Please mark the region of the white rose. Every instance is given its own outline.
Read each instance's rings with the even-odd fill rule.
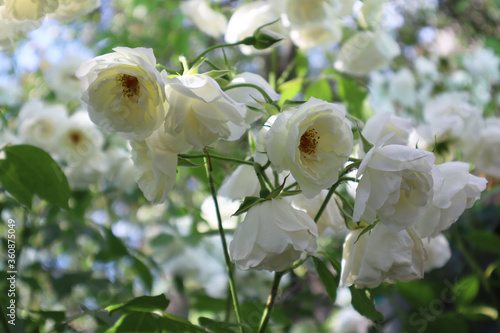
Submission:
[[[409,137],[413,130],[413,120],[402,118],[388,112],[377,114],[368,119],[362,131],[362,135],[370,142],[374,144],[380,139],[388,134],[394,134],[383,144],[387,145],[390,144],[407,145],[409,141]]]
[[[227,90],[227,95],[237,102],[245,104],[250,107],[262,110],[260,112],[248,109],[246,114],[245,121],[247,124],[251,124],[266,114],[265,110],[260,103],[266,102],[265,98],[262,95],[259,90],[251,87],[240,87]],[[281,97],[281,95],[277,93],[263,77],[257,74],[248,72],[244,72],[235,76],[231,81],[229,85],[246,84],[252,84],[257,86],[264,90],[273,101],[278,101]]]
[[[213,78],[202,74],[180,76],[169,79],[165,78],[165,90],[169,105],[165,119],[165,128],[168,133],[175,136],[183,136],[187,142],[198,149],[211,144],[220,139],[235,140],[241,137],[248,127],[244,122],[246,111],[245,105],[234,101],[224,92]]]
[[[275,21],[279,19],[279,16],[274,12],[271,4],[265,1],[257,1],[244,4],[238,7],[229,20],[225,37],[225,41],[228,43],[235,43],[247,37],[252,36],[256,29],[264,25]],[[270,31],[275,33],[279,33],[283,31],[282,25],[279,21],[269,26],[267,26],[261,31],[266,32]],[[269,49],[261,51],[262,50],[256,50],[253,46],[241,45],[240,46],[242,53],[248,55],[254,53],[268,52]]]
[[[334,66],[339,71],[354,75],[361,76],[366,75],[372,71],[383,69],[389,66],[393,58],[400,54],[400,48],[396,41],[388,33],[381,31],[376,32],[368,31],[363,31],[357,33],[346,41],[342,46],[338,54]]]
[[[279,114],[266,136],[268,155],[274,169],[279,171],[290,170],[293,176],[299,184],[305,196],[311,198],[318,194],[321,190],[329,187],[337,181],[339,171],[347,160],[353,149],[353,137],[350,126],[345,117],[345,109],[342,105],[330,103],[311,97],[309,101],[297,108]]]
[[[424,117],[430,127],[431,132],[428,141],[436,141],[439,143],[447,141],[452,144],[456,142],[463,149],[467,149],[472,143],[477,141],[478,135],[481,131],[483,121],[480,109],[473,106],[466,101],[467,95],[462,93],[443,93],[428,101],[424,109]]]
[[[59,5],[58,0],[4,0],[5,10],[5,18],[13,18],[17,20],[29,20],[34,21],[38,20],[43,19],[46,14],[50,13],[55,11]]]
[[[44,76],[46,81],[49,86],[55,93],[58,99],[65,101],[77,101],[81,98],[80,85],[80,80],[75,75],[76,70],[79,68],[83,61],[84,60],[77,56],[73,56],[64,58],[44,71]]]
[[[322,214],[317,222],[318,232],[321,233],[328,227],[336,231],[340,230],[344,227],[345,223],[344,219],[340,212],[338,205],[342,205],[340,200],[335,194],[330,200]],[[328,190],[322,190],[318,195],[310,199],[301,194],[294,196],[292,202],[292,207],[305,211],[313,220],[319,211],[328,193]]]
[[[36,21],[24,20],[20,21],[13,18],[8,14],[7,15],[5,6],[0,6],[0,50],[9,49],[13,48],[15,39],[20,35],[24,35],[24,34],[37,28],[41,26],[41,20]]]
[[[341,308],[337,311],[334,314],[328,321],[328,327],[331,327],[332,332],[341,333],[367,333],[372,325],[371,321],[362,315],[349,303],[349,305]]]
[[[422,56],[418,56],[420,57],[417,57],[414,64],[416,72],[421,79],[424,80],[436,81],[439,77],[439,73],[437,67],[437,65],[431,60]]]
[[[108,164],[105,156],[102,151],[97,151],[86,159],[80,161],[80,163],[71,164],[63,168],[71,188],[75,190],[83,190],[88,189],[89,185],[96,184],[102,180],[103,180],[108,168]]]
[[[29,100],[21,108],[18,118],[18,135],[27,143],[39,147],[47,151],[52,152],[56,149],[59,130],[64,123],[66,122],[68,117],[66,107],[62,104],[46,106],[41,100]]]
[[[285,11],[282,15],[283,24],[290,29],[290,37],[293,43],[299,47],[307,49],[323,44],[327,42],[334,44],[339,42],[342,36],[340,21],[339,17],[342,4],[338,1],[312,0],[308,1],[298,0],[287,0]]]
[[[410,227],[430,204],[433,197],[433,178],[431,174],[435,157],[432,153],[417,149],[399,145],[393,145],[381,146],[387,137],[383,137],[368,153],[361,164],[357,174],[358,178],[362,175],[357,188],[353,216],[353,222],[363,220],[371,224],[376,220],[377,214],[382,223],[395,231],[400,231]]]
[[[114,53],[102,55],[83,63],[76,73],[77,77],[81,79],[82,100],[87,103],[91,120],[106,131],[115,131],[124,138],[141,140],[151,135],[163,122],[165,114],[165,98],[164,85],[159,73],[156,69],[156,61],[152,49],[118,47],[113,49]]]
[[[434,269],[443,267],[447,263],[451,257],[451,250],[448,242],[446,238],[443,234],[439,234],[436,238],[426,238],[422,240],[425,249],[427,254],[427,259],[424,263],[424,271],[428,272]]]
[[[132,151],[132,158],[136,170],[135,177],[136,182],[146,198],[148,200],[154,204],[159,204],[165,202],[167,195],[174,186],[176,177],[176,170],[178,162],[177,154],[186,152],[192,147],[185,143],[183,138],[174,137],[165,132],[164,128],[161,127],[145,140],[135,140],[131,141]]]
[[[101,0],[59,0],[59,5],[56,11],[52,13],[47,16],[48,18],[55,19],[60,21],[65,22],[71,21],[89,13],[101,6]]]
[[[87,160],[91,159],[95,155],[102,152],[102,148],[104,143],[104,136],[90,120],[86,111],[78,111],[70,117],[67,121],[60,125],[62,127],[58,129],[57,144],[56,150],[60,158],[61,158],[69,165],[74,166],[82,163]]]
[[[402,281],[406,282],[423,277],[424,269],[425,251],[421,240],[416,232],[410,228],[398,232],[386,227],[383,223],[378,223],[370,232],[358,237],[364,229],[358,229],[351,232],[345,240],[343,251],[341,281],[341,286],[349,286],[353,284],[358,288],[374,288],[385,282],[393,284],[397,281]]]
[[[481,79],[494,83],[500,81],[500,58],[496,56],[493,50],[489,49],[480,48],[476,49],[474,53],[469,55],[465,55],[463,60],[465,68],[475,77]]]
[[[389,90],[389,94],[392,100],[397,102],[406,107],[411,107],[415,106],[417,96],[416,93],[416,81],[411,71],[407,68],[401,68],[390,81]]]
[[[421,215],[415,224],[415,228],[422,238],[431,237],[436,237],[440,232],[449,228],[461,216],[465,209],[471,208],[475,201],[479,199],[481,192],[485,190],[487,182],[484,178],[477,177],[469,173],[469,164],[462,162],[448,162],[436,166],[439,172],[435,178],[435,192],[432,204]]]
[[[500,118],[495,118],[491,117],[485,119],[485,127],[479,133],[479,138],[475,144],[467,153],[467,157],[475,163],[475,167],[480,171],[494,177],[500,178]]]
[[[210,7],[206,0],[188,0],[180,3],[180,8],[184,15],[187,17],[203,32],[214,38],[217,38],[221,36],[225,33],[227,25],[227,19],[223,14],[215,11]]]
[[[303,253],[316,254],[318,233],[316,224],[306,213],[295,209],[284,199],[272,199],[254,206],[248,211],[244,219],[238,226],[229,247],[230,257],[239,269],[246,270],[251,269],[275,271],[283,271],[290,267],[292,263],[300,258]]]

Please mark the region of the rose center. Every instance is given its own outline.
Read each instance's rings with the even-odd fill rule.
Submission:
[[[69,135],[69,137],[71,141],[74,145],[77,145],[82,139],[82,137],[81,133],[77,132],[71,132]]]
[[[126,97],[130,98],[135,96],[139,97],[140,95],[140,88],[139,81],[136,77],[126,74],[121,73],[117,76],[116,80],[121,84],[122,88],[123,96]]]
[[[316,153],[317,146],[319,142],[320,137],[317,132],[314,128],[310,128],[301,136],[300,140],[299,147],[298,147],[301,152],[302,153],[308,155],[315,155]]]

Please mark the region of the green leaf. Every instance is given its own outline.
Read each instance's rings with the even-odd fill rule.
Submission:
[[[333,97],[332,87],[327,79],[322,78],[315,81],[309,85],[305,91],[304,100],[308,100],[313,97],[326,101],[332,101]]]
[[[340,76],[337,76],[338,90],[339,95],[342,100],[346,106],[348,112],[352,115],[360,119],[365,120],[364,113],[363,103],[368,94],[366,88],[360,86],[355,80],[346,77]]]
[[[180,157],[178,157],[178,166],[185,167],[199,167],[204,165],[202,164],[198,164],[194,163],[187,159]]]
[[[56,205],[63,208],[68,208],[68,200],[70,195],[70,191],[67,179],[58,164],[54,161],[50,155],[41,149],[30,145],[18,145],[5,147],[6,158],[0,161],[0,181],[3,187],[8,191],[19,201],[23,204],[31,208],[32,199],[35,194],[52,204]]]
[[[300,77],[295,79],[291,80],[284,83],[279,87],[279,92],[282,96],[279,103],[280,105],[284,103],[286,100],[290,100],[292,99],[299,94],[302,89],[303,81]]]
[[[494,320],[498,320],[498,311],[493,307],[485,305],[466,305],[464,306],[458,306],[458,312],[464,316],[469,320],[475,321]]]
[[[500,243],[500,236],[488,231],[480,231],[478,230],[464,236],[467,240],[479,249],[485,251],[494,253],[500,256],[500,246],[498,246]]]
[[[302,78],[306,76],[308,71],[308,61],[306,55],[302,52],[298,51],[295,57],[295,66],[296,70],[295,70],[297,78]]]
[[[236,323],[232,323],[216,321],[205,317],[200,317],[198,320],[200,326],[207,328],[209,332],[218,333],[234,333],[238,331],[239,327],[249,327],[245,325]]]
[[[211,70],[211,71],[203,73],[205,75],[209,76],[214,79],[220,78],[221,77],[232,72],[231,70]]]
[[[163,318],[161,318],[161,326],[164,332],[172,333],[176,332],[183,333],[187,333],[206,332],[206,330],[192,324],[187,320],[183,318],[178,317],[171,314],[164,314]]]
[[[381,322],[384,318],[382,314],[376,310],[374,300],[371,295],[367,289],[357,289],[354,285],[349,287],[351,292],[352,304],[355,309],[361,314],[374,322]]]
[[[456,297],[455,302],[456,304],[465,305],[470,303],[476,298],[479,291],[480,283],[478,278],[474,275],[470,275],[464,278],[463,278],[456,283],[453,289],[453,292]]]
[[[285,184],[288,177],[288,174],[283,181],[283,182],[280,186],[276,188],[271,192],[267,195],[266,199],[272,199],[278,197],[278,196],[284,188]]]
[[[106,307],[106,310],[110,312],[110,314],[116,311],[123,310],[130,312],[130,311],[147,312],[159,311],[163,312],[168,306],[170,301],[166,298],[164,294],[162,294],[155,296],[141,296],[133,299],[123,304],[117,304]]]
[[[133,312],[124,315],[116,322],[114,326],[107,330],[106,333],[129,333],[133,332],[142,333],[160,333],[161,331],[159,324],[159,317],[151,313],[143,312]]]
[[[356,243],[359,239],[362,236],[366,233],[372,230],[376,225],[379,221],[380,220],[378,220],[373,223],[374,224],[369,225],[366,227],[364,229],[358,236],[355,242]]]
[[[254,197],[250,196],[245,198],[243,202],[240,206],[238,210],[233,214],[233,216],[237,216],[243,213],[248,211],[249,209],[258,204],[265,201],[267,199],[263,199],[259,197]]]
[[[313,256],[314,263],[319,276],[326,290],[326,291],[332,302],[332,304],[335,303],[336,298],[337,294],[337,289],[339,285],[340,279],[340,271],[337,271],[337,274],[334,276],[328,268],[328,266],[324,262],[317,258]]]

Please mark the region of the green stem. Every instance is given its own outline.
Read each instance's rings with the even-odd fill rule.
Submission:
[[[266,306],[263,312],[258,330],[258,333],[265,333],[272,311],[275,301],[281,279],[285,272],[275,272],[275,274],[271,289]]]
[[[253,166],[254,162],[234,158],[211,154],[210,157],[213,159],[234,162],[236,163],[249,165]],[[191,159],[206,158],[205,154],[190,155],[184,154],[179,154],[178,156],[185,159]]]
[[[206,59],[203,61],[214,69],[216,70],[220,70],[220,68],[212,62],[210,60]]]
[[[253,84],[247,83],[242,83],[240,84],[235,84],[227,86],[223,88],[223,91],[226,91],[231,89],[238,88],[246,87],[253,88],[259,91],[263,96],[266,100],[266,102],[271,104],[274,102],[273,101],[269,95],[267,94],[265,90],[258,86]]]
[[[192,64],[196,64],[198,60],[199,60],[204,56],[213,50],[220,48],[236,46],[244,43],[242,42],[244,41],[240,41],[235,43],[223,44],[215,45],[207,49],[197,56],[191,63]]]
[[[225,232],[222,224],[222,220],[219,207],[215,189],[214,181],[212,175],[212,170],[211,157],[207,148],[204,149],[206,155],[205,160],[205,166],[209,183],[211,193],[214,203],[216,211],[217,216],[219,233],[221,240],[228,276],[229,282],[229,286],[237,321],[238,323],[242,323],[241,314],[235,283],[233,271],[233,267],[231,262],[228,250],[227,242],[225,236]],[[240,326],[241,333],[244,333],[242,327]]]

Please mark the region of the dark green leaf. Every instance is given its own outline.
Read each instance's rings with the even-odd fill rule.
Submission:
[[[355,309],[361,314],[371,320],[375,322],[382,321],[384,318],[382,314],[376,310],[374,301],[371,295],[367,289],[357,289],[354,285],[349,287],[351,294],[352,304]]]
[[[192,324],[188,320],[169,314],[164,314],[164,316],[161,320],[161,326],[164,332],[173,333],[177,332],[182,333],[187,333],[206,332],[206,330]]]
[[[332,101],[333,95],[332,88],[328,80],[323,78],[316,81],[310,84],[305,91],[304,100],[308,100],[313,97],[326,101]]]
[[[337,271],[337,274],[334,276],[330,270],[329,270],[327,265],[322,261],[315,257],[313,257],[314,263],[319,276],[326,290],[326,291],[332,302],[332,304],[335,303],[336,298],[337,294],[337,290],[340,280],[340,271]]]
[[[494,253],[500,255],[500,236],[488,231],[483,231],[477,230],[464,236],[467,240],[479,249],[485,251]]]
[[[13,195],[18,200],[30,208],[32,199],[35,194],[53,204],[63,208],[68,208],[68,202],[70,191],[66,177],[59,166],[48,153],[39,148],[28,145],[18,145],[5,147],[6,158],[0,162],[0,181],[3,187]]]
[[[170,301],[166,298],[164,294],[161,294],[156,296],[141,296],[133,299],[123,304],[117,304],[106,307],[106,310],[111,313],[120,310],[131,311],[148,312],[159,311],[163,312],[168,306]]]
[[[255,206],[255,205],[265,201],[266,200],[258,197],[252,197],[250,196],[245,198],[243,202],[240,206],[238,210],[233,214],[233,216],[237,216],[243,213],[248,211],[251,207]]]

